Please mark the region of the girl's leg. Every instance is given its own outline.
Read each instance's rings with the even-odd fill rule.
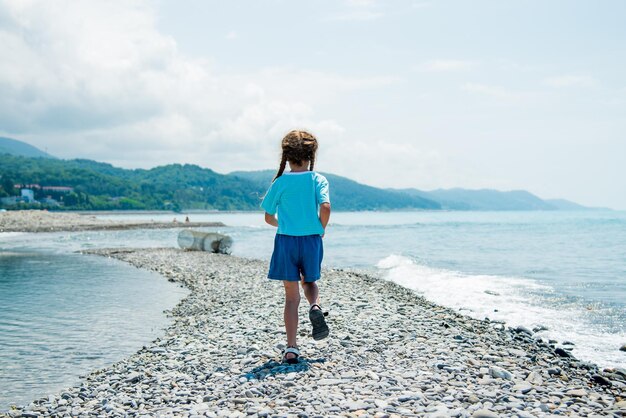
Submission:
[[[296,340],[298,324],[298,308],[300,300],[300,293],[298,283],[297,281],[283,281],[285,290],[285,297],[284,318],[287,337],[287,344],[290,346],[296,346]],[[295,357],[292,353],[287,356]]]
[[[301,281],[305,296],[308,301],[310,306],[315,304],[319,305],[319,290],[316,282],[307,282]]]

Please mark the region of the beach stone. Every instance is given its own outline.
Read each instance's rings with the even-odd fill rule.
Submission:
[[[373,401],[377,408],[383,409],[388,407],[388,402],[384,401],[386,400],[377,399]]]
[[[132,372],[126,377],[125,382],[128,383],[135,383],[141,380],[142,375],[140,373],[136,372]]]
[[[472,417],[475,418],[498,418],[499,416],[498,414],[494,412],[487,409],[479,409],[473,412]]]
[[[489,369],[489,374],[494,378],[499,378],[507,380],[510,380],[514,377],[511,373],[504,369],[500,367],[496,366],[491,366]]]
[[[515,384],[512,388],[512,390],[516,392],[521,392],[523,395],[529,392],[534,388],[529,383],[523,382],[524,383],[519,383]]]
[[[587,392],[583,389],[571,389],[564,393],[569,396],[582,397],[587,396]]]
[[[597,383],[604,386],[612,386],[612,384],[610,380],[603,376],[598,374],[595,374],[592,376],[592,380]]]
[[[367,403],[363,401],[357,401],[353,402],[349,402],[346,404],[347,408],[351,411],[364,410],[371,409],[372,405]]]
[[[623,343],[619,349],[621,351],[626,352],[626,342],[624,345]]]
[[[343,380],[341,379],[321,379],[317,381],[317,384],[323,386],[337,385],[343,383]]]
[[[559,347],[554,350],[555,355],[556,354],[562,357],[572,357],[572,356],[570,352],[560,347]]]
[[[532,385],[538,386],[543,384],[543,378],[540,373],[539,373],[535,371],[531,371],[528,375],[525,380]]]
[[[522,325],[515,327],[515,331],[520,334],[525,334],[530,336],[534,333],[531,330],[524,326],[520,326]]]
[[[527,354],[524,350],[514,349],[513,348],[508,350],[510,354],[519,357],[525,357]]]
[[[470,394],[467,399],[468,402],[474,404],[480,402],[480,398],[474,394]]]

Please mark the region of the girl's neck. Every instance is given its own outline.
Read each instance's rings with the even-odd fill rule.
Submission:
[[[303,161],[300,165],[290,162],[289,161],[290,171],[293,172],[301,172],[308,171],[308,168],[310,163],[307,159],[306,161]]]

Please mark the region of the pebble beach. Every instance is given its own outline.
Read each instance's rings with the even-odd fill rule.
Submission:
[[[305,299],[301,305],[299,343],[303,357],[297,365],[281,365],[280,355],[285,339],[282,317],[283,297],[282,284],[266,279],[267,262],[224,255],[168,249],[91,250],[93,254],[119,259],[136,267],[156,271],[166,279],[187,287],[191,293],[169,313],[174,321],[159,338],[130,357],[83,377],[79,385],[8,411],[7,416],[105,416],[310,417],[408,417],[412,416],[455,417],[626,416],[626,369],[603,369],[573,358],[569,352],[521,327],[513,329],[489,320],[475,320],[432,303],[399,285],[358,272],[325,269],[320,286],[323,308],[329,312],[330,337],[318,343],[311,338]]]
[[[71,231],[104,230],[147,229],[158,229],[188,227],[214,227],[225,226],[220,222],[149,222],[125,221],[101,219],[95,216],[76,213],[52,212],[37,210],[23,210],[19,211],[0,212],[0,232],[48,232]]]

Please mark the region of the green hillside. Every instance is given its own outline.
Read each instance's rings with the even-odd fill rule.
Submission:
[[[65,204],[61,208],[70,209],[109,210],[118,209],[145,209],[168,210],[195,209],[244,210],[257,209],[260,201],[260,193],[252,182],[216,173],[211,170],[192,165],[182,165],[176,164],[154,168],[149,170],[130,170],[118,168],[108,164],[87,160],[66,160],[18,157],[4,154],[0,158],[0,197],[15,194],[13,184],[37,184],[41,186],[64,186],[74,188],[71,193],[52,193],[34,189],[37,200],[49,195]]]
[[[85,210],[113,210],[120,209],[173,210],[178,211],[186,209],[209,210],[258,210],[261,200],[275,173],[271,170],[247,172],[239,171],[224,175],[199,166],[174,164],[147,169],[123,169],[104,163],[84,159],[66,160],[47,158],[31,158],[0,153],[0,206],[11,209],[34,208]],[[477,190],[455,189],[424,191],[413,189],[382,189],[358,183],[347,178],[323,172],[330,182],[332,206],[336,210],[562,210],[577,210],[585,208],[572,202],[557,200],[546,201],[526,191],[501,192],[494,190]],[[39,203],[25,203],[14,197],[21,192],[14,185],[33,185],[34,197]],[[72,189],[55,189],[50,186],[59,186]]]
[[[4,137],[0,137],[0,154],[7,154],[19,156],[32,157],[55,158],[51,155],[31,145],[21,141],[9,138]]]

